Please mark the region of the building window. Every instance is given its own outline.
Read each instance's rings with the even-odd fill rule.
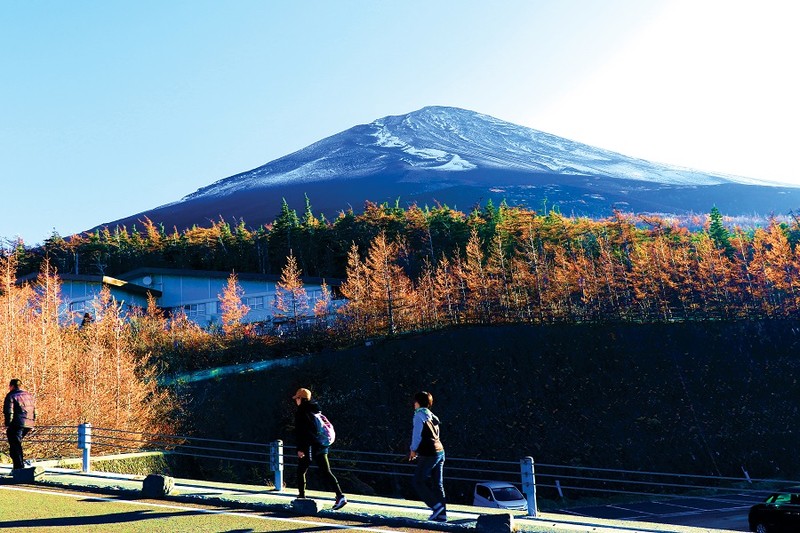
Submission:
[[[187,317],[191,317],[202,316],[206,315],[206,306],[205,302],[200,304],[188,304],[183,306],[183,309]]]
[[[89,307],[89,302],[84,300],[85,301],[81,301],[73,302],[69,304],[69,310],[73,312],[80,313],[86,311]]]
[[[246,304],[251,310],[260,309],[264,309],[264,300],[263,296],[258,296],[256,297],[248,297],[246,300]]]

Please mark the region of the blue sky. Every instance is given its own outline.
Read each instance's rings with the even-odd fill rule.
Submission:
[[[699,169],[800,184],[793,160],[797,151],[800,83],[795,73],[800,43],[792,1],[683,0],[417,1],[390,2],[365,1],[93,1],[6,1],[0,15],[0,243],[21,236],[28,245],[43,241],[56,229],[63,236],[173,201],[221,178],[253,168],[355,125],[433,105],[457,106],[628,155]]]

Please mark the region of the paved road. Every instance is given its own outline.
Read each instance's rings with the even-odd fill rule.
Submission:
[[[706,528],[724,529],[734,531],[749,531],[747,516],[751,506],[764,500],[770,493],[765,491],[717,496],[673,498],[632,503],[623,503],[611,505],[581,507],[561,510],[561,512],[577,516],[622,520],[630,520]]]

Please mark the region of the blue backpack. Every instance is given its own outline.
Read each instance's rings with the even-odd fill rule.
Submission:
[[[336,436],[334,428],[328,419],[321,413],[313,413],[316,430],[316,439],[321,446],[329,446],[333,444]]]

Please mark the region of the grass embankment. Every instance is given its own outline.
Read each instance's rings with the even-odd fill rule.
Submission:
[[[753,478],[796,478],[800,473],[800,458],[794,450],[800,395],[800,345],[800,321],[741,321],[729,322],[472,327],[399,338],[337,352],[322,353],[295,367],[234,376],[189,386],[191,419],[195,433],[214,438],[249,441],[282,439],[292,444],[292,394],[299,385],[311,388],[337,430],[339,447],[357,450],[404,453],[409,440],[411,413],[410,396],[421,388],[435,394],[434,410],[443,420],[443,439],[449,456],[515,461],[528,454],[540,463],[740,477],[743,465]]]
[[[324,521],[318,521],[319,525],[309,520],[277,517],[246,509],[234,510],[215,507],[199,502],[192,504],[176,502],[155,502],[144,500],[130,500],[118,497],[108,498],[82,491],[74,493],[44,489],[0,486],[0,519],[4,528],[32,531],[54,531],[80,532],[93,531],[107,533],[137,533],[143,531],[151,533],[163,533],[205,531],[279,531],[283,533],[327,529]]]

